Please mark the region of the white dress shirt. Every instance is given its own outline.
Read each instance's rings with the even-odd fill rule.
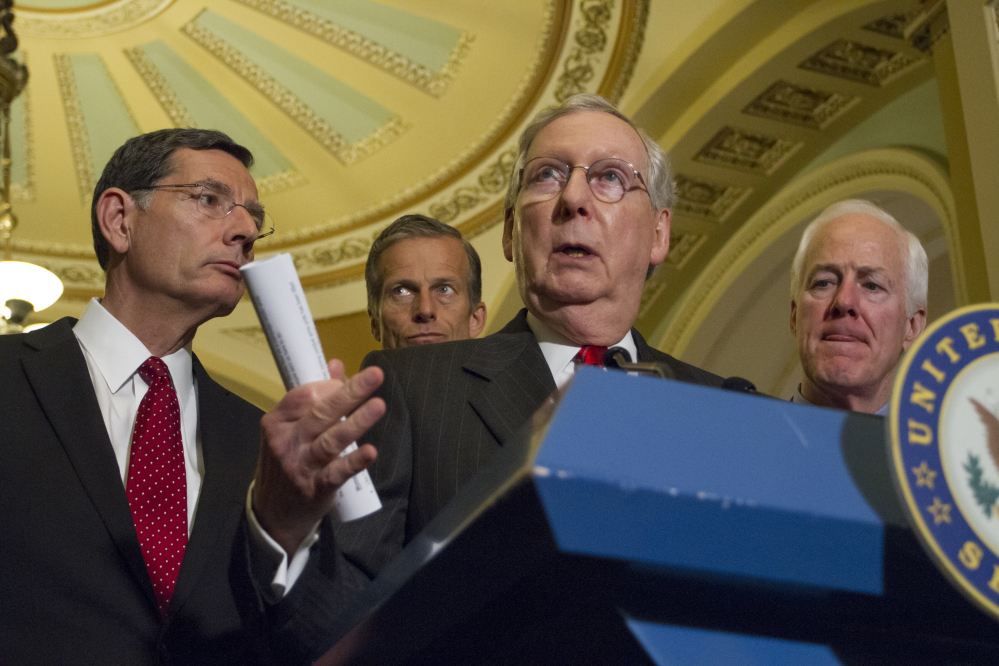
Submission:
[[[572,343],[550,328],[529,312],[527,316],[527,323],[536,338],[558,388],[562,388],[574,375],[577,365],[574,360],[581,347]],[[630,329],[623,338],[615,346],[621,347],[628,351],[633,361],[638,361],[637,348]]]
[[[85,357],[105,425],[118,463],[122,484],[126,483],[133,427],[141,400],[149,388],[138,372],[138,368],[152,355],[142,342],[102,306],[99,299],[93,298],[73,329]],[[189,536],[193,525],[204,469],[198,423],[197,390],[193,375],[191,346],[187,346],[162,358],[169,370],[179,403],[186,476]]]

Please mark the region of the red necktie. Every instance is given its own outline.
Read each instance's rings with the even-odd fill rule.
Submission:
[[[582,347],[575,358],[576,360],[584,365],[594,365],[600,367],[604,367],[604,355],[608,348],[604,346],[589,345]]]
[[[150,357],[137,370],[149,387],[139,406],[133,431],[126,491],[144,560],[152,583],[161,617],[166,617],[188,539],[186,475],[180,424],[180,410],[176,392],[171,384],[169,370],[160,358]]]

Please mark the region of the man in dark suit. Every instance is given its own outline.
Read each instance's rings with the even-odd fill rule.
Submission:
[[[129,140],[109,161],[93,196],[92,223],[96,254],[107,275],[104,298],[92,300],[78,322],[67,318],[37,332],[0,338],[0,424],[0,663],[249,664],[267,659],[259,600],[247,560],[246,499],[261,439],[261,412],[213,382],[190,350],[198,325],[231,312],[245,291],[239,268],[251,259],[265,220],[251,173],[252,155],[221,132],[181,129],[155,132]],[[343,426],[339,412],[314,416],[349,387],[334,379],[290,395],[270,413],[263,439],[279,449],[291,439],[308,445],[321,432],[351,442],[381,414]],[[336,460],[327,472],[334,489],[373,457],[364,452]],[[340,452],[325,443],[313,458],[325,465]],[[337,576],[338,585],[350,585],[351,574],[346,569]]]
[[[674,191],[668,159],[663,150],[602,98],[582,94],[540,114],[523,134],[506,201],[503,246],[507,259],[513,262],[525,309],[501,331],[485,338],[374,352],[365,359],[366,372],[380,367],[385,379],[376,394],[387,404],[386,414],[363,439],[378,448],[378,459],[369,469],[382,494],[383,509],[363,519],[340,525],[325,523],[320,531],[335,530],[335,539],[360,569],[372,577],[441,510],[556,389],[567,382],[581,363],[601,360],[607,346],[625,347],[636,361],[663,363],[678,380],[718,386],[722,379],[651,349],[632,326],[638,311],[644,280],[667,253]],[[328,509],[309,498],[308,472],[298,473],[300,492],[296,501],[285,495],[285,507],[297,504],[294,514],[309,517],[300,523],[315,524]],[[301,578],[297,584],[330,585],[330,576]],[[254,497],[261,507],[271,503],[265,492]],[[283,456],[288,469],[295,469],[293,455]]]

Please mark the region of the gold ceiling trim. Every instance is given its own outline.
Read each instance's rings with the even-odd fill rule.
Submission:
[[[908,192],[923,199],[937,212],[948,235],[949,247],[956,216],[953,197],[948,180],[937,165],[917,153],[901,149],[878,149],[850,155],[820,169],[780,192],[762,207],[727,241],[685,292],[665,330],[659,339],[649,341],[656,347],[675,356],[682,356],[697,330],[732,283],[764,249],[768,247],[797,223],[831,203],[874,189],[895,189]]]
[[[141,77],[169,117],[175,127],[196,127],[195,121],[168,82],[156,66],[146,55],[143,47],[138,46],[124,49],[124,53]]]
[[[431,205],[427,214],[446,223],[452,223],[462,215],[481,205],[495,195],[505,193],[516,156],[516,148],[510,148],[499,155],[484,168],[477,179],[478,186],[460,186],[445,200]],[[617,81],[630,79],[641,44],[622,44],[622,38],[633,39],[635,34],[643,34],[648,11],[648,0],[625,0],[622,4],[622,18],[616,43],[597,93],[604,94],[617,88]],[[304,264],[331,268],[335,265],[365,257],[380,229],[368,241],[355,237],[292,255],[300,272]],[[484,232],[503,221],[502,197],[482,210],[454,226],[465,236],[471,238]],[[309,287],[331,287],[363,277],[363,262],[358,264],[303,276],[303,284]],[[607,22],[594,14],[613,6],[613,0],[581,0],[580,7],[589,7],[591,14],[585,18],[580,32],[588,34],[580,40],[587,44],[596,39],[592,31],[606,29]],[[288,247],[288,242],[266,249],[270,251]],[[518,115],[523,118],[537,103]],[[605,48],[607,42],[605,34],[602,41]],[[686,257],[697,248],[693,247]]]
[[[511,101],[486,132],[484,138],[432,175],[422,184],[408,189],[396,197],[371,207],[365,211],[335,219],[308,229],[301,229],[274,239],[273,249],[291,249],[304,243],[323,240],[333,236],[354,231],[401,213],[427,199],[435,196],[453,186],[475,169],[480,162],[499,149],[519,127],[539,102],[559,62],[559,57],[569,29],[571,0],[546,0],[544,5],[543,32],[547,34],[544,44],[528,68],[522,84]]]
[[[27,8],[17,8],[17,31],[23,37],[29,37],[74,39],[101,36],[131,28],[157,15],[171,5],[174,0],[119,0],[90,6],[84,9],[56,10],[34,10]]]
[[[384,147],[405,132],[408,127],[399,117],[394,117],[369,135],[354,143],[350,143],[323,118],[319,116],[306,104],[293,93],[236,48],[209,30],[197,24],[197,16],[182,27],[182,31],[254,87],[279,108],[342,163],[348,166]]]
[[[92,163],[90,146],[75,77],[69,56],[65,54],[54,54],[53,58],[69,134],[80,197],[80,201],[86,201],[92,194],[96,181]]]
[[[23,183],[11,182],[11,198],[18,201],[29,202],[35,202],[35,169],[33,143],[33,131],[31,93],[32,87],[29,83],[23,90],[19,97],[22,105],[24,124],[23,141],[24,151],[25,182]]]
[[[148,57],[142,47],[123,49],[125,54],[171,120],[175,127],[197,127],[196,123],[173,89],[157,67]],[[255,180],[259,195],[283,191],[306,184],[307,180],[303,174],[293,168],[282,172],[272,174]]]
[[[255,182],[259,195],[269,194],[284,191],[307,184],[308,180],[302,173],[293,168],[285,171],[272,174],[256,179]]]
[[[619,101],[631,79],[638,58],[642,49],[649,10],[650,0],[626,0],[623,4],[618,36],[605,75],[596,93],[615,104]]]
[[[462,60],[466,57],[474,36],[467,32],[462,32],[448,59],[438,72],[429,69],[375,41],[298,6],[279,0],[236,0],[241,3],[268,15],[290,26],[308,33],[382,69],[425,92],[435,97],[440,97],[455,78]]]

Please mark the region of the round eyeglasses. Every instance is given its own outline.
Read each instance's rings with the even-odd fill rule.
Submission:
[[[188,190],[187,194],[196,202],[200,211],[205,215],[213,219],[222,219],[226,217],[238,206],[245,209],[253,221],[258,231],[258,235],[255,240],[259,240],[274,233],[273,221],[270,215],[265,212],[263,206],[259,202],[249,201],[242,204],[234,202],[229,187],[223,183],[211,179],[189,184],[168,184],[154,185],[132,188],[132,191],[155,190],[167,188],[176,188]],[[270,228],[266,231],[261,231],[266,226]]]
[[[558,196],[566,186],[573,170],[582,168],[586,174],[586,179],[592,192],[597,199],[606,203],[618,203],[629,190],[637,189],[636,181],[641,183],[647,193],[647,187],[641,175],[631,164],[616,158],[607,158],[596,161],[588,167],[582,166],[571,166],[556,158],[550,157],[537,157],[527,162],[521,170],[520,177],[524,193],[533,201],[544,201]]]

